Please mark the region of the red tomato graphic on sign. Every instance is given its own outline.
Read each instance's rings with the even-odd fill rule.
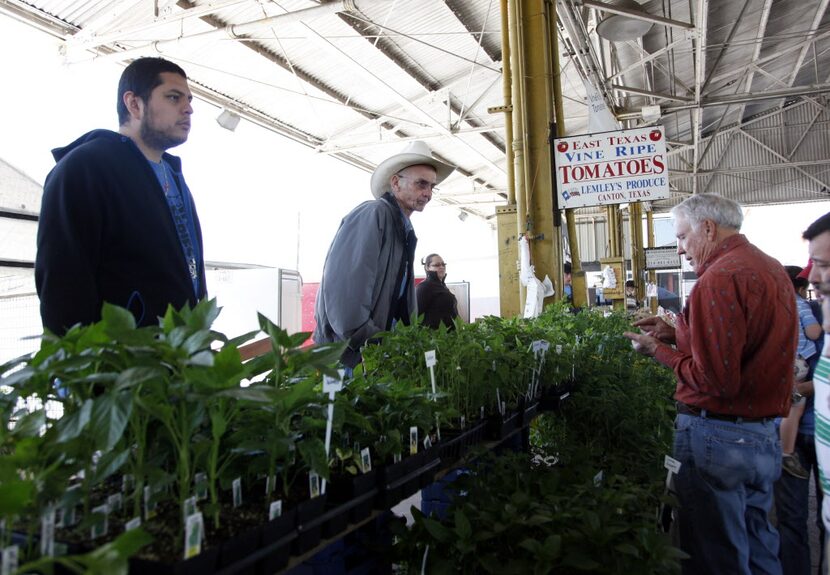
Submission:
[[[568,143],[563,141],[562,141],[557,144],[557,150],[561,153],[563,153],[567,151],[568,147]]]
[[[661,132],[658,130],[654,130],[650,132],[649,136],[652,141],[657,141],[661,139]]]

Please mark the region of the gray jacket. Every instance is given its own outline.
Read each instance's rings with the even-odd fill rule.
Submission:
[[[316,327],[313,336],[315,342],[349,341],[349,346],[341,358],[345,366],[352,367],[360,362],[360,347],[376,333],[390,329],[394,320],[407,322],[416,311],[413,262],[416,239],[413,231],[407,246],[404,216],[392,195],[388,193],[379,199],[365,202],[352,210],[342,221],[328,252],[316,301],[315,312]],[[398,297],[405,270],[409,271],[402,301]]]

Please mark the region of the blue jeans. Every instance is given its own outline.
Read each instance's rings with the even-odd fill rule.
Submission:
[[[811,556],[809,542],[808,522],[809,512],[809,479],[800,479],[784,472],[774,487],[776,513],[781,542],[779,554],[783,571],[788,575],[811,575]],[[818,477],[818,468],[815,451],[814,436],[798,433],[794,452],[808,472],[815,474],[815,482],[819,511],[821,508],[822,494]],[[817,518],[821,543],[824,539],[824,530],[820,511]],[[822,543],[820,556],[824,556]]]
[[[675,425],[674,457],[682,464],[675,482],[680,507],[677,514],[681,548],[692,557],[682,563],[684,575],[699,575],[758,574],[781,575],[782,571],[778,556],[779,534],[766,518],[771,508],[773,484],[781,474],[781,447],[774,422],[731,422],[678,414]]]

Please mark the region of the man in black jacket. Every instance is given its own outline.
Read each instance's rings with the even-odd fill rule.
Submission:
[[[161,58],[141,58],[131,63],[122,74],[118,89],[119,132],[92,130],[68,146],[52,150],[57,163],[46,179],[39,223],[35,275],[44,327],[60,335],[77,323],[88,324],[99,320],[103,301],[130,309],[139,325],[154,325],[170,303],[177,309],[188,303],[192,305],[206,295],[202,237],[195,205],[182,173],[180,160],[165,151],[186,141],[191,127],[192,97],[185,72],[177,65]]]

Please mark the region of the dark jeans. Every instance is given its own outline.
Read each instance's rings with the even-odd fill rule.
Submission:
[[[811,575],[811,557],[808,526],[809,508],[809,479],[799,479],[787,473],[782,473],[781,478],[775,483],[774,490],[776,513],[780,538],[779,556],[785,575]],[[823,544],[824,538],[824,529],[821,518],[822,493],[818,476],[818,468],[814,443],[814,436],[798,433],[794,452],[798,457],[806,470],[814,475],[818,511],[816,520],[819,532],[820,559],[824,554]]]

